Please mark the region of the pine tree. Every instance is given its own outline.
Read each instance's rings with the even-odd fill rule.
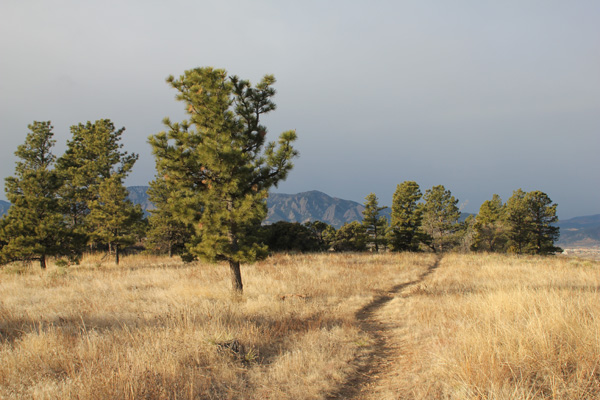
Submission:
[[[368,246],[376,252],[378,252],[380,246],[384,246],[386,242],[385,234],[388,223],[386,218],[380,215],[381,211],[388,207],[378,207],[378,199],[374,193],[371,193],[366,196],[364,206],[365,208],[362,213],[363,215],[363,219],[362,223],[365,228]]]
[[[453,197],[449,189],[447,191],[443,185],[439,185],[427,190],[424,196],[425,203],[422,206],[423,211],[422,218],[422,224],[424,231],[428,234],[432,241],[430,247],[435,251],[443,252],[449,250],[457,244],[457,235],[461,229],[461,224],[458,222],[461,214],[457,206],[458,200]]]
[[[421,230],[422,216],[422,209],[419,205],[422,195],[418,184],[413,181],[406,181],[396,187],[393,197],[391,215],[390,243],[393,251],[418,251],[420,243],[425,240],[424,236]]]
[[[185,252],[185,244],[189,242],[193,232],[192,226],[186,224],[177,218],[177,211],[173,209],[173,200],[167,184],[162,177],[158,176],[150,184],[148,192],[150,202],[154,205],[154,209],[150,210],[149,227],[147,234],[147,247],[156,251],[166,253],[171,257],[175,254],[180,254],[184,260],[189,260],[194,259]]]
[[[74,257],[77,255],[72,246],[73,237],[66,226],[61,212],[58,195],[62,182],[53,167],[55,157],[51,151],[54,144],[51,122],[36,122],[28,126],[29,131],[24,144],[19,146],[15,154],[21,160],[16,162],[15,176],[6,178],[6,188],[7,198],[12,204],[6,216],[0,220],[0,241],[5,243],[0,253],[0,259],[3,263],[20,260],[38,260],[42,269],[46,267],[47,256],[59,256],[66,255]]]
[[[333,245],[334,250],[341,252],[350,251],[359,252],[367,250],[367,243],[368,239],[365,226],[357,221],[352,221],[354,222],[346,223],[336,231],[335,238]]]
[[[326,251],[330,249],[335,239],[336,231],[334,227],[324,222],[320,221],[310,221],[303,224],[307,227],[312,231],[314,236],[316,237],[319,244],[319,250]]]
[[[69,225],[77,232],[87,237],[93,233],[86,222],[87,216],[90,212],[92,202],[97,201],[99,197],[100,187],[103,181],[116,174],[123,179],[127,176],[138,158],[138,154],[130,154],[121,150],[123,146],[120,141],[125,128],[116,130],[114,125],[108,118],[92,122],[71,126],[72,139],[67,142],[67,150],[57,161],[57,169],[64,181],[64,185],[61,190],[64,212],[69,218]]]
[[[528,204],[529,218],[530,222],[533,248],[533,253],[542,255],[553,254],[557,252],[562,252],[562,249],[553,244],[559,239],[559,227],[552,225],[558,222],[558,218],[556,215],[557,204],[553,202],[546,193],[537,190],[527,193],[526,199]]]
[[[554,245],[559,236],[559,228],[553,225],[558,221],[556,214],[557,204],[553,204],[548,195],[540,191],[534,191],[527,193],[518,188],[513,194],[506,205],[509,243],[509,251],[519,254],[553,254],[562,250]]]
[[[265,144],[266,128],[259,123],[262,115],[276,109],[273,102],[275,77],[267,74],[255,88],[246,80],[241,80],[236,76],[228,77],[225,70],[208,67],[189,70],[177,79],[170,77],[166,81],[178,91],[177,99],[184,102],[189,119],[176,124],[164,119],[169,132],[162,132],[150,138],[157,165],[157,172],[167,181],[178,220],[194,226],[194,234],[186,249],[192,254],[213,262],[227,261],[230,267],[233,289],[239,292],[243,290],[240,267],[240,262],[252,262],[266,256],[267,248],[258,242],[256,235],[261,222],[266,216],[266,200],[269,189],[285,178],[292,167],[291,159],[298,155],[291,145],[296,138],[295,130],[282,133],[277,144],[273,142]]]
[[[128,198],[128,191],[123,185],[121,176],[116,173],[101,181],[97,198],[90,203],[90,212],[87,218],[87,224],[91,229],[91,238],[94,242],[108,246],[109,253],[114,251],[116,264],[119,264],[121,248],[134,243],[141,232],[142,228],[143,211],[139,205],[133,205]]]
[[[527,193],[520,189],[514,191],[506,204],[506,219],[508,226],[508,251],[518,254],[522,254],[530,252],[530,231],[528,206],[526,198]]]
[[[499,195],[494,194],[492,199],[484,202],[481,206],[473,227],[475,232],[473,245],[473,249],[479,251],[499,252],[505,250],[507,240],[505,207]]]

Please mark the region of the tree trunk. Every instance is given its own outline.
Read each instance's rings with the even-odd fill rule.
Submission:
[[[240,264],[239,262],[230,260],[229,262],[232,282],[232,289],[236,292],[240,294],[243,292],[243,287],[241,275]]]
[[[116,243],[114,247],[115,253],[115,261],[116,265],[119,265],[119,255],[120,257],[119,250],[119,245],[117,244]]]
[[[40,265],[41,269],[46,269],[46,258],[45,254],[42,254],[39,261],[40,261]]]

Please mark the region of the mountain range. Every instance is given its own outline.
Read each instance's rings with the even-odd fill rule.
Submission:
[[[600,247],[600,214],[596,215],[577,217],[563,221],[559,221],[558,225],[560,228],[560,238],[557,245],[564,247]]]
[[[333,226],[337,229],[346,223],[362,220],[362,213],[364,206],[358,202],[336,198],[319,191],[309,191],[296,194],[271,193],[267,201],[268,211],[267,217],[265,222],[269,224],[279,221],[298,222],[303,223],[309,221],[319,220]],[[577,217],[562,221],[557,224],[560,228],[560,238],[557,244],[562,247],[600,247],[600,214],[596,215]],[[147,192],[148,186],[132,186],[128,188],[130,200],[136,204],[140,204],[148,216],[153,206],[149,200]],[[10,204],[5,201],[0,200],[0,215],[5,214]],[[389,220],[391,212],[390,208],[386,208],[380,213]],[[469,213],[463,213],[464,219]]]

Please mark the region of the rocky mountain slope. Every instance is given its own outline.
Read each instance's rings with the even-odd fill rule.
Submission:
[[[324,193],[317,191],[311,191],[295,194],[284,194],[274,193],[270,194],[267,202],[268,208],[267,223],[273,223],[279,221],[298,222],[303,223],[309,221],[319,220],[335,227],[339,228],[345,223],[362,220],[362,212],[365,208],[362,204],[352,201],[331,197]]]

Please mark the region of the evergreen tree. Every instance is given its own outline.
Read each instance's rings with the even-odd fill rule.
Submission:
[[[466,219],[460,224],[460,229],[457,234],[457,238],[458,240],[456,249],[464,253],[466,253],[472,250],[474,242],[475,232],[474,226],[476,222],[476,217],[473,215],[468,215]]]
[[[378,207],[378,199],[374,193],[371,193],[366,196],[364,206],[362,223],[365,228],[365,230],[367,237],[367,245],[376,252],[378,252],[380,246],[385,246],[386,242],[385,234],[388,223],[386,218],[380,215],[381,211],[388,207]]]
[[[319,250],[323,251],[327,251],[332,247],[335,237],[336,231],[334,227],[324,222],[320,221],[310,221],[303,224],[307,227],[312,231],[314,236],[316,237],[319,244]]]
[[[506,219],[508,227],[508,251],[518,254],[529,253],[530,237],[530,229],[528,211],[528,206],[526,198],[526,193],[521,189],[514,191],[506,204]]]
[[[507,239],[506,234],[505,207],[499,195],[494,194],[492,199],[484,202],[481,206],[473,227],[475,231],[473,241],[473,249],[479,251],[499,252],[505,250]]]
[[[390,240],[391,246],[393,251],[417,251],[421,242],[425,240],[424,236],[421,230],[422,216],[422,209],[419,205],[422,195],[418,184],[413,181],[406,181],[396,187],[393,197],[391,215],[391,223]]]
[[[296,222],[279,221],[273,224],[262,227],[264,241],[268,246],[269,250],[279,252],[314,252],[320,250],[320,244],[318,239],[314,232],[307,225]]]
[[[559,239],[559,227],[552,225],[558,222],[558,218],[556,215],[557,204],[553,203],[547,194],[537,190],[527,193],[526,199],[528,204],[529,217],[533,248],[533,253],[542,255],[553,254],[557,252],[562,252],[562,249],[553,244]]]
[[[61,190],[64,212],[68,217],[70,226],[77,232],[85,236],[94,233],[90,231],[91,227],[86,224],[86,217],[90,213],[91,203],[99,199],[100,186],[103,181],[116,174],[123,179],[127,176],[138,158],[138,154],[130,154],[121,150],[123,146],[120,141],[125,128],[116,130],[114,124],[108,118],[92,122],[71,126],[72,139],[67,142],[67,150],[57,161],[57,169],[64,181],[64,185]]]
[[[100,183],[98,197],[90,203],[90,212],[87,218],[87,224],[91,229],[91,238],[94,242],[108,246],[109,253],[114,251],[115,257],[115,263],[119,265],[120,251],[122,247],[133,244],[141,233],[142,227],[143,211],[139,205],[133,205],[129,199],[127,189],[122,185],[121,175],[114,174]]]
[[[457,244],[457,235],[461,229],[461,224],[458,222],[461,214],[457,206],[458,200],[453,197],[449,189],[447,191],[443,185],[439,185],[427,190],[424,196],[425,203],[422,206],[422,224],[424,231],[428,234],[431,239],[430,247],[435,251],[443,252],[449,250]]]
[[[359,252],[367,250],[367,243],[368,239],[365,226],[357,221],[352,221],[354,222],[347,223],[340,227],[336,232],[335,240],[333,244],[334,250],[340,252],[352,251]]]
[[[509,250],[518,254],[553,254],[562,250],[554,245],[559,236],[559,228],[552,225],[558,221],[556,214],[557,204],[553,204],[548,195],[540,191],[534,191],[527,193],[519,189],[513,193],[506,206],[508,228],[509,246]]]
[[[266,199],[270,188],[286,177],[292,166],[291,159],[298,155],[291,145],[296,138],[295,130],[281,133],[278,144],[271,142],[265,145],[266,128],[259,123],[262,115],[274,110],[275,106],[271,99],[275,93],[273,76],[267,74],[255,88],[246,80],[241,80],[236,76],[228,77],[225,70],[208,67],[189,70],[177,79],[170,77],[166,81],[178,91],[177,99],[185,103],[189,120],[174,124],[168,119],[163,120],[169,132],[162,132],[150,138],[157,165],[157,170],[167,183],[174,209],[179,220],[194,227],[194,234],[188,246],[189,253],[213,262],[226,260],[231,268],[233,290],[241,292],[243,288],[239,262],[252,262],[266,256],[268,250],[256,240],[257,227],[266,216]]]
[[[2,263],[20,260],[38,260],[42,269],[46,267],[47,256],[59,256],[63,255],[76,256],[72,243],[73,237],[64,222],[59,203],[58,192],[61,186],[61,181],[53,166],[55,158],[51,151],[54,144],[51,122],[35,122],[28,126],[29,131],[24,144],[19,146],[15,154],[19,159],[16,164],[15,176],[6,178],[6,190],[7,198],[12,204],[4,218],[0,219],[0,241],[4,242],[0,255]]]
[[[163,253],[167,253],[171,257],[175,254],[181,254],[183,259],[191,259],[185,252],[185,245],[190,239],[192,235],[192,227],[182,222],[175,217],[177,213],[172,207],[171,194],[165,180],[158,175],[155,180],[151,182],[148,192],[150,202],[154,205],[154,209],[150,210],[149,227],[147,234],[147,248]]]

